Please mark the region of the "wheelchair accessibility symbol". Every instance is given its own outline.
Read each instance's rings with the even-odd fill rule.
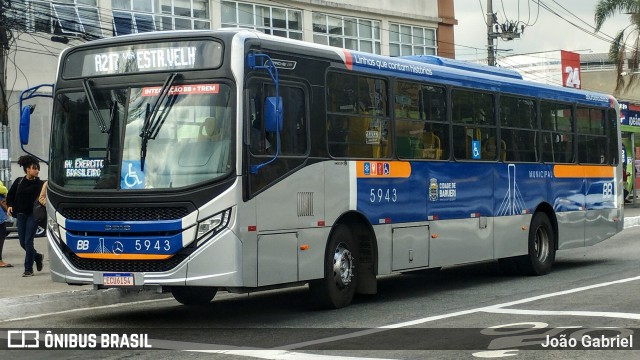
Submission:
[[[480,141],[476,140],[473,140],[472,143],[472,159],[479,159],[481,158],[480,153]]]
[[[143,188],[144,180],[144,172],[141,171],[140,166],[140,161],[138,160],[128,161],[130,160],[124,160],[122,163],[121,182],[120,187],[123,189],[139,189]]]

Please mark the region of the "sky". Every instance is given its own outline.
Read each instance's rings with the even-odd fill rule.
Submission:
[[[493,0],[493,12],[497,14],[499,24],[509,20],[529,24],[525,29],[520,39],[505,41],[498,39],[497,46],[499,50],[498,57],[536,52],[559,50],[575,51],[581,54],[592,53],[607,53],[610,45],[610,41],[619,31],[630,24],[629,15],[617,15],[607,20],[598,35],[604,39],[593,36],[594,12],[598,0],[540,0],[562,16],[565,20],[538,6],[538,0]],[[462,60],[486,59],[487,35],[486,22],[487,0],[454,0],[455,14],[458,24],[455,28],[456,58]],[[566,19],[587,31],[583,31],[568,23]]]

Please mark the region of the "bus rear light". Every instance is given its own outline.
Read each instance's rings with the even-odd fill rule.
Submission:
[[[324,220],[321,220],[317,221],[317,226],[319,227],[323,227],[325,226],[325,222]]]
[[[249,225],[247,228],[248,232],[253,232],[257,231],[257,226],[253,225]]]
[[[438,220],[438,215],[430,215],[429,217],[428,215],[428,220],[432,221],[433,220]]]
[[[378,220],[379,222],[379,224],[390,224],[391,222],[391,218],[382,218]]]
[[[471,213],[470,216],[472,218],[478,218],[480,217],[480,213]]]

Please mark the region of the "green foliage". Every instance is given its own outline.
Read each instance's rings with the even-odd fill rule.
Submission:
[[[617,70],[617,77],[615,95],[624,89],[629,90],[639,82],[640,78],[639,70],[640,58],[640,52],[637,50],[640,45],[639,39],[640,33],[640,0],[600,0],[596,6],[594,17],[595,23],[595,30],[599,31],[606,20],[618,14],[626,14],[630,15],[630,24],[625,28],[620,30],[612,41],[609,51],[609,58],[615,62]],[[628,75],[624,73],[625,60],[629,69],[627,71]],[[626,46],[628,41],[632,42],[630,46]]]

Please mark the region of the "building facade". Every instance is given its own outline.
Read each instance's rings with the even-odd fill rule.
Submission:
[[[18,141],[19,94],[22,90],[43,83],[54,83],[59,53],[66,47],[99,38],[154,31],[195,29],[248,28],[279,36],[378,54],[396,56],[430,54],[454,58],[454,27],[457,23],[454,12],[453,0],[407,0],[403,1],[371,0],[365,2],[354,0],[335,1],[309,0],[249,1],[169,0],[11,0],[11,8],[4,10],[10,32],[6,79],[9,102],[9,127],[4,127],[5,143],[1,148],[7,148],[12,166],[0,170],[0,180],[6,181],[24,174],[15,162],[22,153]],[[49,144],[51,99],[34,99],[38,109],[33,113],[29,151],[47,158]],[[46,176],[46,165],[41,173]]]

